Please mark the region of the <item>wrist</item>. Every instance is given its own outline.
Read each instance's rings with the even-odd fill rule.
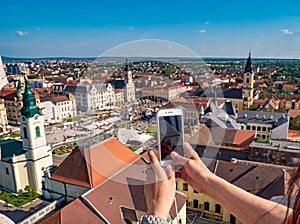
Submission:
[[[154,210],[153,215],[156,216],[160,217],[166,220],[167,220],[169,213],[169,209],[167,212],[163,207],[159,208],[158,206],[158,208]]]
[[[216,192],[216,188],[218,185],[218,181],[219,177],[211,173],[211,175],[209,175],[206,177],[204,183],[205,181],[205,187],[203,189],[203,193],[207,195],[208,196],[213,198],[213,196],[214,196]]]

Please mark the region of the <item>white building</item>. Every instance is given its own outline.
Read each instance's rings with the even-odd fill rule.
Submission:
[[[6,72],[12,74],[24,73],[24,74],[28,75],[29,73],[29,69],[27,64],[23,63],[7,63],[6,66]]]
[[[0,141],[1,150],[0,173],[0,183],[3,188],[13,192],[22,192],[27,185],[39,191],[42,191],[42,186],[44,170],[53,165],[51,147],[47,145],[44,128],[44,120],[39,111],[36,105],[36,102],[33,94],[30,89],[28,81],[26,81],[25,91],[23,97],[23,106],[21,110],[20,122],[20,126],[22,137],[22,141],[12,139]]]
[[[69,85],[65,86],[64,91],[66,93],[70,93],[75,96],[77,110],[79,111],[86,112],[94,111],[104,109],[108,106],[114,105],[115,103],[114,89],[110,83],[106,84],[94,84],[92,85],[88,84],[73,86]]]
[[[45,102],[41,102],[40,105],[41,111],[44,116],[45,120],[45,122],[50,123],[59,123],[64,121],[65,119],[76,116],[77,114],[76,104],[75,99],[70,93],[69,96],[55,96],[50,98],[46,101]]]
[[[8,82],[5,71],[4,72],[4,67],[3,65],[1,55],[0,57],[0,91],[6,84],[7,86]]]

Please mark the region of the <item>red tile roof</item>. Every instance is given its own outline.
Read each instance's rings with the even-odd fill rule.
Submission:
[[[103,217],[111,223],[124,223],[124,214],[121,214],[120,208],[124,207],[135,212],[137,220],[139,220],[143,214],[144,215],[148,208],[145,200],[145,196],[144,191],[146,163],[140,158],[139,158],[120,172],[113,177],[102,183],[92,190],[86,193],[83,197],[87,199],[101,214]],[[178,209],[180,210],[185,203],[186,199],[186,196],[178,192],[177,191],[176,196]],[[176,211],[173,203],[170,213],[172,217],[176,217]],[[147,153],[141,156],[148,160],[149,160]],[[129,221],[135,221],[134,219]]]
[[[4,89],[0,90],[0,98],[3,98],[11,94],[15,93],[15,90],[10,89],[6,90],[2,90]]]
[[[235,130],[235,136],[233,142],[233,144],[239,146],[245,142],[249,140],[253,141],[255,135],[255,131],[245,130]]]
[[[198,131],[188,140],[191,144],[196,145],[203,145],[201,146],[210,145],[215,145],[230,146],[240,148],[249,148],[250,143],[253,141],[255,135],[255,131],[245,130],[226,129],[224,128],[213,128],[209,129],[208,127],[204,125],[202,125],[198,126],[202,128]]]
[[[79,198],[77,198],[71,203],[70,203],[61,209],[52,214],[51,215],[40,222],[38,223],[45,224],[58,224],[77,223],[100,224],[105,223],[104,221],[85,205],[83,201]]]
[[[107,162],[101,161],[111,167],[114,166],[108,157],[116,156],[127,165],[114,171],[114,175],[98,184],[83,195],[78,199],[75,200],[68,205],[44,220],[43,224],[51,222],[46,222],[47,220],[51,220],[55,221],[59,219],[60,222],[53,222],[54,223],[103,223],[102,220],[106,220],[110,223],[126,223],[125,219],[135,222],[141,218],[141,216],[145,214],[148,208],[145,199],[144,189],[146,164],[142,158],[149,160],[146,152],[141,156],[136,154],[134,161],[129,164],[125,155],[119,156],[114,153],[121,152],[117,147],[115,151],[108,150],[113,154],[99,154]],[[187,198],[183,193],[177,192],[176,195],[177,206],[179,211],[185,204]],[[169,214],[174,218],[176,215],[176,209],[174,203]],[[116,138],[105,143],[106,145],[115,144]],[[96,210],[98,215],[94,215]],[[91,155],[92,158],[97,155]]]
[[[291,118],[297,118],[295,117],[300,116],[300,109],[297,110],[291,109],[290,108],[289,112],[288,112]]]
[[[112,138],[107,139],[102,142],[95,145],[89,148],[83,149],[76,148],[63,162],[57,169],[53,174],[51,178],[55,180],[85,187],[92,188],[98,185],[114,174],[118,171],[126,166],[138,158],[138,155],[133,152],[115,138],[111,137]]]
[[[253,194],[259,195],[264,193],[266,193],[262,191],[265,190],[270,184],[275,182],[278,177],[283,176],[283,172],[281,169],[269,167],[258,166],[243,176],[233,183],[235,185]],[[284,188],[284,185],[280,187]]]
[[[293,139],[300,139],[300,130],[288,130],[288,138]]]
[[[267,100],[268,99],[255,99],[254,98],[253,103],[261,104],[264,104]]]
[[[296,85],[290,84],[284,84],[283,87],[283,89],[298,89]]]
[[[68,97],[63,95],[61,96],[53,96],[51,99],[56,103],[60,102],[69,101]]]

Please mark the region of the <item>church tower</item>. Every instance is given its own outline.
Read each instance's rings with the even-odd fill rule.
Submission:
[[[249,52],[249,57],[248,57],[245,69],[243,84],[243,90],[244,108],[245,110],[249,109],[249,107],[253,104],[254,92],[254,76],[253,69],[252,65],[251,52]]]
[[[0,91],[6,84],[7,86],[8,82],[5,71],[4,72],[4,67],[3,65],[1,55],[0,57]]]
[[[132,77],[132,72],[130,66],[128,62],[128,58],[126,58],[126,60],[124,68],[124,75],[125,89],[124,93],[125,92],[124,96],[125,98],[125,102],[134,102],[136,100],[135,95],[135,86]]]
[[[28,80],[25,80],[25,88],[23,96],[23,106],[21,110],[20,123],[20,127],[22,135],[23,144],[23,150],[26,152],[25,155],[27,163],[27,168],[29,181],[29,185],[33,188],[39,191],[42,189],[42,180],[43,174],[45,169],[53,164],[52,156],[51,147],[47,145],[44,127],[44,120],[36,104],[35,98],[30,88]]]

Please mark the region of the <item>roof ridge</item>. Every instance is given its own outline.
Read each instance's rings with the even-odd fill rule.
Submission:
[[[283,173],[272,182],[268,184],[265,188],[261,189],[256,195],[260,195],[260,196],[264,194],[269,188],[276,184],[277,184],[277,183],[281,178],[284,174],[282,170],[281,169],[282,172]]]
[[[140,154],[139,157],[138,157],[128,164],[122,168],[118,171],[116,172],[108,178],[103,181],[94,188],[89,189],[89,190],[80,196],[84,197],[90,193],[90,192],[95,190],[101,186],[109,180],[116,176],[122,172],[127,168],[133,164],[140,159],[144,162],[143,158],[142,160]]]
[[[88,174],[89,182],[91,187],[93,188],[94,186],[93,187],[93,183],[92,179],[93,181],[92,172],[93,174],[92,170],[92,166],[91,162],[87,162],[87,160],[86,156],[90,157],[89,158],[89,161],[91,161],[91,157],[90,153],[91,149],[89,146],[87,154],[87,156],[85,152],[84,153],[84,158]],[[85,148],[82,150],[85,151]]]
[[[259,166],[254,166],[250,165],[252,166],[244,172],[239,175],[233,179],[230,183],[232,183],[232,184],[240,179],[240,178],[254,170],[254,169],[258,167]]]
[[[110,223],[104,216],[101,212],[97,210],[97,209],[87,198],[80,196],[79,199],[80,200],[83,202],[86,207],[96,215],[102,220],[106,223],[108,224]],[[71,201],[70,205],[72,203]]]

